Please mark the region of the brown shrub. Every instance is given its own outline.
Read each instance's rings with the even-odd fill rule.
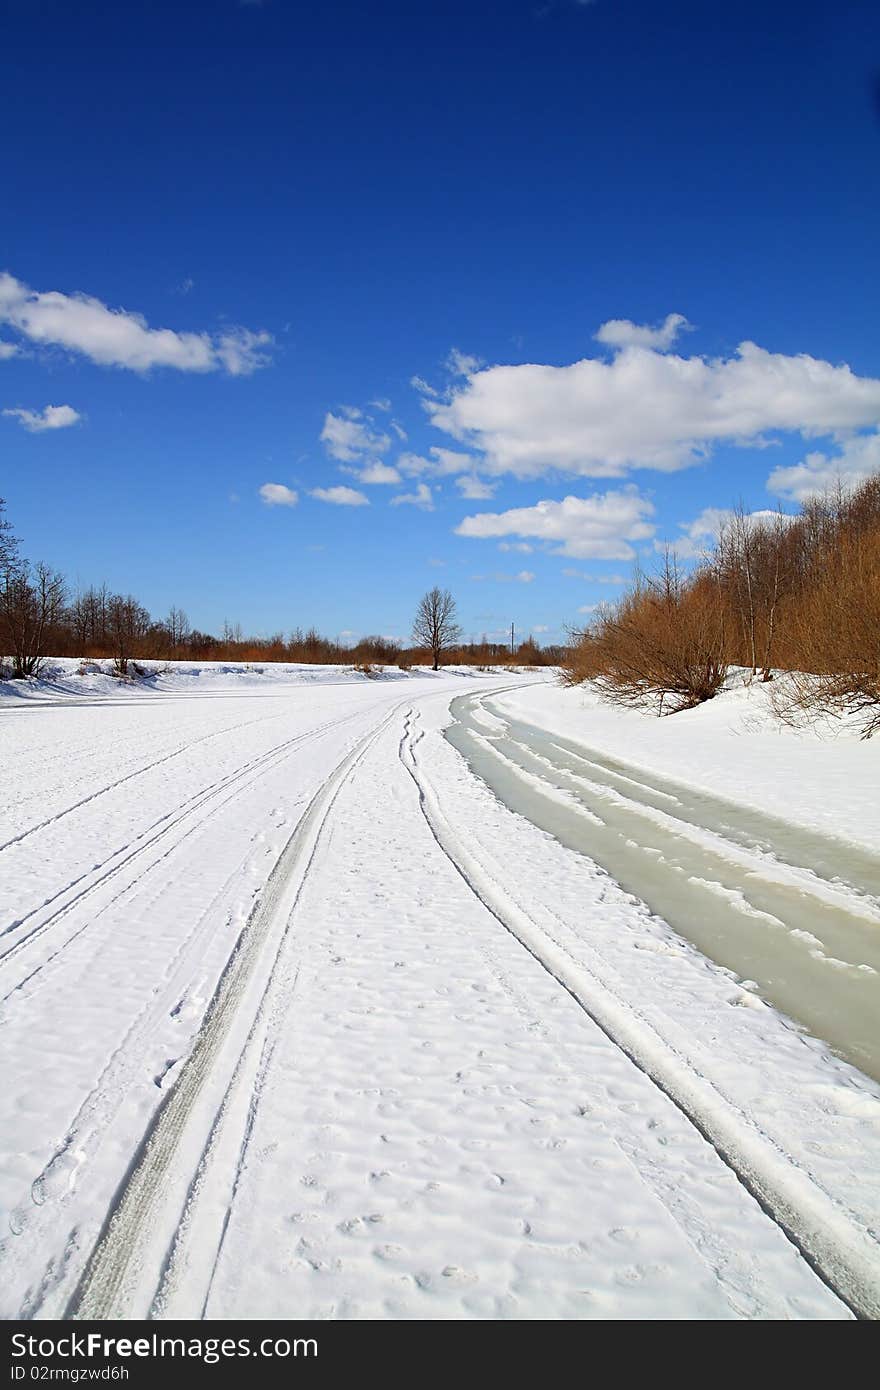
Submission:
[[[593,679],[603,697],[615,703],[637,707],[656,706],[658,714],[678,712],[713,698],[725,680],[728,668],[724,656],[724,603],[716,582],[707,572],[685,580],[668,554],[659,577],[640,580],[619,602],[600,611],[592,627],[580,637],[563,671],[569,684]]]

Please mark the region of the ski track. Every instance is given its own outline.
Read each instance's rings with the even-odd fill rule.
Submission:
[[[247,1317],[329,1317],[872,1318],[880,1315],[880,1265],[868,1222],[835,1192],[819,1159],[813,1171],[738,1100],[730,1067],[712,1076],[684,1034],[627,997],[613,966],[521,867],[544,852],[548,872],[597,873],[485,792],[438,732],[458,688],[384,692],[265,749],[195,790],[5,929],[24,931],[0,960],[9,1023],[67,986],[88,988],[93,962],[106,955],[110,981],[131,901],[142,899],[135,923],[220,842],[216,825],[252,803],[261,815],[187,923],[151,948],[153,977],[132,994],[132,1011],[85,1085],[56,1145],[40,1158],[0,1245],[8,1307],[26,1318]],[[1,852],[77,813],[100,816],[101,799],[192,749],[283,717],[281,711],[209,731],[61,809],[0,847]],[[615,778],[674,812],[675,792],[617,768]],[[871,1108],[879,1092],[847,1071],[843,1080]],[[286,779],[291,784],[265,844],[269,805]],[[787,1023],[768,1010],[753,1026],[788,1035]],[[633,900],[613,885],[597,894],[616,909]],[[519,874],[496,856],[523,848]],[[701,958],[707,988],[726,975]],[[298,752],[307,752],[310,772],[295,774]],[[629,906],[629,928],[644,919]],[[166,1042],[182,1023],[178,1048]]]

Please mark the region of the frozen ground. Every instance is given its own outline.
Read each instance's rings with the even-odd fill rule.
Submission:
[[[506,806],[442,735],[457,696],[494,736],[511,720],[604,748],[691,785],[781,815],[758,774],[767,752],[741,752],[726,779],[722,716],[683,764],[667,742],[676,720],[613,725],[541,676],[413,673],[375,682],[329,668],[265,670],[214,669],[167,672],[144,690],[62,670],[39,691],[0,694],[0,757],[5,805],[0,833],[0,981],[3,1059],[1,1311],[5,1317],[630,1318],[840,1318],[880,1312],[880,1263],[874,1238],[880,1177],[879,1088],[697,950],[585,854]],[[836,785],[856,796],[863,766],[854,758],[849,777],[821,779],[822,816],[811,821],[791,805],[787,822],[820,830]],[[858,839],[869,867],[873,840],[867,808]],[[748,729],[734,736],[741,751],[771,736]],[[797,765],[785,742],[780,766]]]

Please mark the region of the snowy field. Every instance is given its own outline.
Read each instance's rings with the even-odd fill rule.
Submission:
[[[796,1016],[816,979],[840,981],[855,1020],[873,988],[880,831],[880,745],[770,728],[765,692],[734,690],[703,709],[663,721],[607,709],[583,691],[561,691],[545,673],[391,672],[376,681],[339,668],[178,665],[139,686],[62,662],[39,685],[0,685],[0,989],[3,1050],[0,1311],[4,1317],[832,1319],[880,1315],[880,1086],[851,1062],[872,1039],[836,1037]],[[731,963],[701,921],[745,922],[760,979]],[[682,853],[713,867],[685,873],[686,892],[643,865]],[[767,938],[792,940],[767,966],[754,923]],[[839,958],[821,934],[825,927],[856,954]]]

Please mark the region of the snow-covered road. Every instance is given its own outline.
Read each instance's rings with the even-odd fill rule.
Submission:
[[[26,701],[0,711],[6,814],[0,833],[0,984],[4,1062],[2,1199],[7,1216],[0,1261],[4,1317],[633,1318],[848,1318],[852,1308],[877,1315],[880,1266],[873,1241],[880,1153],[879,1089],[732,981],[588,860],[501,804],[441,735],[456,695],[496,691],[512,679],[455,676],[159,691],[115,699]]]

